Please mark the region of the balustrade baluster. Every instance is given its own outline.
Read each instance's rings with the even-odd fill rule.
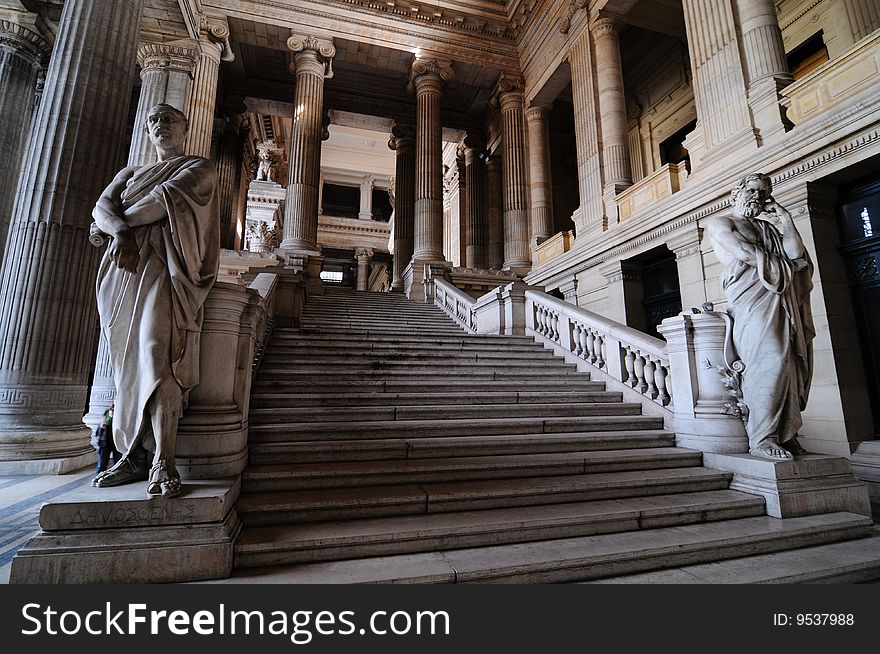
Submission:
[[[558,321],[558,313],[554,311],[551,316],[551,327],[553,341],[559,342]]]
[[[601,369],[605,369],[607,358],[605,349],[606,345],[606,338],[604,335],[597,333],[595,341],[596,345],[596,353],[597,355],[596,366]]]
[[[580,323],[570,322],[570,327],[572,334],[572,341],[573,345],[572,352],[580,357],[582,354],[582,345],[580,340],[581,328]]]
[[[648,386],[645,380],[645,359],[640,352],[636,352],[634,362],[634,370],[637,383],[636,388],[640,393],[645,394]]]
[[[670,402],[670,397],[666,385],[666,381],[668,373],[666,368],[662,362],[658,362],[657,369],[655,375],[656,382],[657,384],[658,394],[657,398],[663,406],[667,406]]]
[[[588,362],[594,365],[597,359],[595,346],[596,338],[594,332],[588,328],[586,330],[586,341],[585,346]]]
[[[645,378],[647,387],[646,394],[649,398],[653,400],[657,398],[658,394],[656,382],[655,380],[657,367],[651,357],[645,357]]]
[[[636,387],[637,381],[635,375],[635,354],[631,348],[625,346],[626,352],[624,361],[627,377],[624,382],[632,387]]]

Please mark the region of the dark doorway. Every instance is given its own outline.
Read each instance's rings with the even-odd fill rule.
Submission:
[[[642,330],[651,335],[661,339],[657,326],[666,318],[678,315],[682,307],[679,280],[675,254],[662,246],[643,255],[642,262],[644,266],[642,278],[644,296],[642,302],[644,308],[645,324]]]
[[[840,190],[838,213],[841,227],[842,243],[840,250],[847,267],[861,353],[865,371],[866,383],[873,415],[874,433],[880,435],[880,174],[875,174]]]
[[[325,183],[323,189],[323,214],[327,216],[358,219],[360,204],[360,188],[329,183]]]

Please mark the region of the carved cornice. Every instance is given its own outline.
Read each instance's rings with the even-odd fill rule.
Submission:
[[[569,31],[575,15],[581,10],[586,8],[588,4],[588,0],[571,0],[568,7],[567,15],[561,18],[560,19],[558,27],[559,31],[563,34],[567,34]]]
[[[52,47],[40,34],[18,24],[5,19],[0,19],[0,44],[26,53],[38,61],[51,53]]]
[[[138,49],[137,56],[138,63],[143,69],[156,68],[167,68],[192,73],[199,58],[199,51],[196,43],[186,44],[182,43],[174,44],[167,44],[149,43]]]

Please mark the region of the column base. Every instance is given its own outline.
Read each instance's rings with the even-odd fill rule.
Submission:
[[[83,424],[71,427],[47,427],[43,429],[26,429],[0,428],[0,475],[12,475],[65,474],[96,463],[98,455],[91,443],[91,430]]]
[[[773,517],[784,518],[813,515],[842,511],[869,516],[871,512],[867,489],[864,484],[854,478],[848,458],[822,455],[803,455],[792,461],[774,461],[745,454],[727,454],[703,453],[704,466],[734,473],[730,489],[763,496],[766,502],[767,514]]]
[[[880,440],[862,442],[858,447],[852,457],[851,462],[853,472],[858,479],[865,483],[867,487],[874,518],[880,521]]]
[[[42,506],[39,519],[41,530],[14,556],[9,583],[19,584],[74,583],[171,583],[227,578],[232,571],[233,546],[241,527],[234,505],[240,493],[240,478],[184,482],[181,495],[174,498],[146,498],[146,481],[113,488],[81,488]]]
[[[283,267],[302,274],[309,295],[324,295],[323,282],[320,277],[324,259],[319,251],[307,251],[291,249],[286,249],[283,245],[275,253],[283,258]]]
[[[0,461],[0,476],[61,475],[71,473],[86,467],[97,465],[97,452],[90,446],[88,451],[78,455],[54,458],[21,460],[22,461]]]
[[[403,276],[404,292],[407,298],[418,302],[433,303],[433,294],[426,290],[426,286],[425,282],[427,278],[426,270],[426,266],[438,267],[432,274],[438,274],[441,270],[445,270],[451,268],[452,264],[444,260],[431,261],[427,260],[412,260],[406,269]]]

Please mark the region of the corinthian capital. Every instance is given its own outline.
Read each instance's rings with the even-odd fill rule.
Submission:
[[[199,58],[198,44],[190,41],[164,44],[153,43],[147,44],[138,49],[137,58],[139,64],[143,69],[156,68],[169,68],[192,73]]]
[[[327,38],[320,38],[314,35],[291,34],[287,41],[287,47],[291,52],[296,53],[307,51],[313,51],[321,58],[327,61],[331,60],[336,54],[336,50],[332,40]]]

